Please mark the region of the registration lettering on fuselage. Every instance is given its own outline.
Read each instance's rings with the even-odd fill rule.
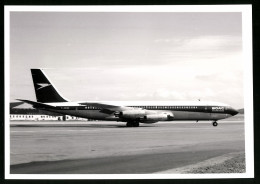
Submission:
[[[212,111],[214,112],[218,111],[216,112],[224,112],[224,107],[212,107]]]

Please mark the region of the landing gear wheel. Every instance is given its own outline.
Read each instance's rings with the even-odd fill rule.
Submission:
[[[133,123],[131,122],[127,122],[126,126],[129,127],[133,127]]]
[[[127,122],[126,126],[129,127],[139,127],[139,122]]]
[[[139,122],[134,122],[133,125],[135,127],[139,127]]]
[[[211,123],[214,125],[212,126],[217,126],[219,124],[216,122]]]

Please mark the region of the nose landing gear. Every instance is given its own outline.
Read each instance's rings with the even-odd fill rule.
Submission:
[[[218,124],[215,120],[212,124],[213,126],[217,126]]]

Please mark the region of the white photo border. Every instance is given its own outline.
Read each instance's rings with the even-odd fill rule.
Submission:
[[[252,47],[252,5],[161,5],[135,6],[127,6],[4,6],[4,38],[5,50],[4,48],[5,56],[4,64],[5,66],[4,70],[5,80],[5,179],[83,179],[203,179],[226,178],[254,178],[254,151],[253,110],[253,96]],[[244,83],[245,125],[245,138],[246,172],[237,174],[68,174],[10,174],[10,123],[9,119],[10,89],[10,12],[28,12],[30,11],[37,12],[242,12],[242,31],[243,51],[244,73]]]

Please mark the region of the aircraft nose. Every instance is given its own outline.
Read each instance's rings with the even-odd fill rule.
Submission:
[[[230,114],[233,116],[239,113],[236,109],[232,108],[231,107]]]

